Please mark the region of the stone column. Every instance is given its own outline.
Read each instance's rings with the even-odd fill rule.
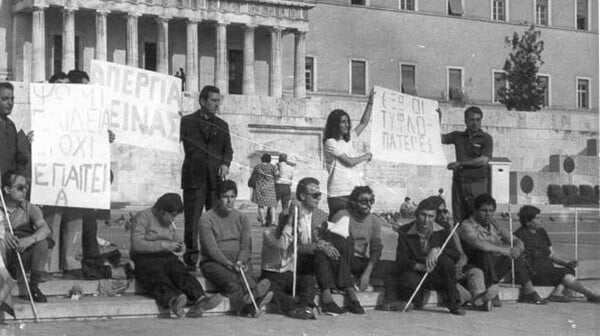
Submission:
[[[33,8],[32,17],[32,47],[33,51],[32,56],[32,70],[31,81],[38,82],[46,80],[46,62],[45,64],[46,57],[45,55],[46,51],[45,38],[46,34],[45,27],[45,18],[44,7],[36,7]]]
[[[218,22],[216,26],[216,53],[215,76],[215,86],[218,87],[222,94],[228,94],[228,89],[227,56],[227,27],[226,29],[228,23],[224,22]]]
[[[157,71],[164,74],[169,74],[169,51],[168,44],[169,22],[169,17],[158,17],[157,20],[157,30],[158,34],[157,39]]]
[[[63,11],[62,50],[62,71],[66,73],[71,70],[75,69],[75,47],[76,49],[75,40],[75,8],[65,8]]]
[[[295,34],[295,57],[294,80],[294,98],[306,98],[306,85],[305,64],[306,50],[305,43],[306,31],[297,31]]]
[[[271,30],[271,55],[270,78],[271,78],[270,85],[270,95],[274,97],[282,97],[282,29],[279,27],[272,27]]]
[[[107,61],[107,15],[111,12],[105,9],[100,9],[96,11],[96,40],[95,55],[95,59],[103,61]]]
[[[137,13],[128,13],[127,16],[127,65],[137,67],[139,66],[138,55],[138,17],[141,15]]]
[[[199,91],[199,67],[198,63],[199,59],[198,50],[198,21],[187,21],[187,32],[186,55],[186,91],[197,92]]]
[[[254,41],[254,33],[256,26],[252,25],[246,25],[244,29],[244,40],[243,63],[244,61],[243,70],[243,84],[242,93],[245,95],[255,95],[255,77],[254,68],[255,64]]]

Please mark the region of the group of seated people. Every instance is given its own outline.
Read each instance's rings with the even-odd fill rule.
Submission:
[[[318,180],[308,176],[297,183],[296,198],[282,214],[278,226],[264,230],[261,257],[262,274],[256,279],[251,260],[252,244],[250,225],[246,216],[234,207],[238,192],[236,183],[230,180],[220,182],[217,189],[217,204],[199,219],[201,250],[200,268],[204,276],[221,294],[207,295],[195,275],[188,272],[180,257],[185,248],[173,220],[183,212],[183,203],[179,194],[169,193],[161,196],[152,207],[137,214],[133,219],[131,230],[131,258],[135,265],[135,277],[160,306],[179,318],[185,315],[184,307],[189,306],[186,316],[197,317],[221,304],[223,296],[228,296],[232,311],[242,316],[258,316],[264,306],[270,303],[269,308],[298,319],[314,319],[316,289],[320,290],[320,309],[323,314],[336,315],[347,313],[365,314],[356,292],[368,290],[372,276],[377,272],[384,277],[385,299],[378,309],[397,311],[424,307],[426,290],[438,291],[439,301],[454,315],[465,315],[464,305],[468,304],[486,311],[500,305],[498,284],[510,271],[514,262],[514,281],[522,287],[518,302],[544,304],[548,301],[564,302],[570,299],[562,293],[565,288],[581,293],[591,302],[600,302],[600,295],[576,281],[573,270],[578,263],[560,258],[553,250],[547,234],[540,226],[540,210],[532,206],[523,206],[519,212],[519,219],[522,225],[511,239],[510,232],[494,221],[496,202],[489,194],[482,194],[475,199],[472,214],[456,228],[452,225],[443,197],[433,196],[422,200],[415,209],[415,221],[396,227],[398,238],[395,261],[382,269],[380,260],[383,250],[382,221],[371,212],[376,197],[369,186],[358,186],[352,191],[348,208],[339,211],[328,222],[328,215],[318,207],[322,194]],[[26,201],[27,183],[24,177],[12,171],[2,175],[2,192],[15,234],[4,231],[3,256],[12,275],[19,276],[14,251],[21,253],[24,262],[31,271],[30,284],[33,292],[38,291],[38,274],[42,271],[48,248],[43,245],[49,232],[38,207]],[[534,289],[534,285],[557,286],[548,299],[542,299]],[[345,300],[341,308],[331,294],[336,291],[343,292]],[[0,215],[0,227],[5,230],[4,208]],[[425,280],[415,295],[415,290],[425,276]]]

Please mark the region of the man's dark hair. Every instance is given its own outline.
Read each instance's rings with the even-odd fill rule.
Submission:
[[[332,138],[338,140],[340,133],[340,123],[343,116],[347,116],[349,125],[349,130],[352,130],[351,122],[350,118],[347,112],[341,109],[336,109],[329,113],[326,123],[324,134],[324,141]],[[347,142],[350,141],[350,133],[343,135],[343,140]]]
[[[524,205],[526,206],[521,207],[518,214],[520,223],[524,226],[529,222],[534,219],[537,215],[541,213],[540,209],[534,206],[528,205]]]
[[[2,173],[1,182],[2,192],[4,189],[4,187],[12,187],[15,181],[18,176],[22,176],[22,174],[19,174],[17,171],[10,169]]]
[[[261,157],[261,162],[266,163],[270,163],[272,159],[271,155],[267,153],[264,153]]]
[[[217,197],[220,197],[227,192],[233,190],[237,198],[238,192],[238,191],[236,183],[232,180],[227,180],[221,181],[217,183],[216,192]]]
[[[88,74],[84,71],[75,69],[70,71],[69,71],[67,75],[68,78],[70,83],[75,84],[83,84],[83,80],[86,79],[89,83],[89,79],[90,81]]]
[[[63,72],[58,72],[51,76],[49,80],[49,83],[55,83],[59,80],[67,79],[70,80],[68,76]]]
[[[13,87],[12,83],[8,82],[0,82],[0,89],[8,89],[14,91],[14,85]]]
[[[479,107],[475,106],[470,106],[472,107],[468,107],[464,112],[464,118],[467,118],[471,113],[481,115],[479,116],[483,117],[483,113],[482,111]]]
[[[372,189],[368,186],[356,186],[352,191],[349,197],[349,200],[351,204],[353,203],[357,203],[358,201],[359,196],[363,194],[369,194],[373,195],[374,194]]]
[[[159,197],[153,207],[154,209],[159,210],[170,213],[181,213],[183,210],[183,203],[180,195],[175,193],[167,193]]]
[[[409,197],[405,197],[404,201],[406,202],[411,200],[411,198]]]
[[[482,206],[487,205],[492,205],[494,210],[496,210],[497,206],[496,201],[490,194],[485,193],[476,197],[474,200],[473,210],[475,211],[480,210]]]
[[[415,216],[419,215],[421,211],[427,211],[436,210],[436,215],[440,204],[441,204],[440,199],[440,197],[436,196],[431,196],[427,198],[426,198],[419,203],[416,210],[415,211]]]
[[[296,192],[296,196],[298,199],[298,195],[303,194],[305,194],[304,195],[308,193],[308,186],[309,184],[313,184],[320,185],[319,180],[313,177],[305,177],[300,180],[297,185]]]
[[[209,93],[215,93],[220,94],[220,90],[216,87],[215,86],[207,85],[208,86],[204,86],[201,91],[199,96],[199,100],[207,99],[209,95]]]

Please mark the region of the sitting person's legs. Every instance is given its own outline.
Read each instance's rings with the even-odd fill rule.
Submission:
[[[30,271],[29,285],[34,302],[47,302],[47,298],[41,291],[38,286],[45,272],[45,265],[49,256],[49,252],[47,240],[45,239],[35,243],[21,253],[21,258],[26,271]],[[16,251],[9,251],[7,256],[8,260],[7,267],[12,277],[20,281],[24,279],[18,260],[17,253]]]

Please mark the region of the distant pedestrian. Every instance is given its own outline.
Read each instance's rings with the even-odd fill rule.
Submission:
[[[275,185],[277,201],[281,201],[282,207],[282,212],[287,215],[288,206],[290,201],[291,193],[291,188],[294,172],[295,163],[288,161],[287,154],[281,153],[279,156],[279,161],[277,165]]]
[[[270,226],[273,224],[273,210],[277,205],[277,201],[275,187],[275,167],[270,162],[272,158],[270,154],[266,153],[261,156],[261,163],[255,166],[252,173],[255,180],[255,186],[252,195],[251,201],[258,205],[258,220],[261,225]]]

